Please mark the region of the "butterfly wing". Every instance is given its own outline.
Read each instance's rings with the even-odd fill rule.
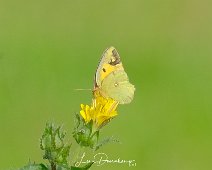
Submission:
[[[123,67],[121,62],[120,57],[117,51],[114,47],[109,47],[109,48],[105,50],[99,63],[98,67],[96,71],[95,78],[95,85],[94,90],[96,87],[100,87],[102,82],[109,74],[115,70],[123,70]]]
[[[128,77],[125,71],[123,70],[116,70],[109,74],[102,82],[100,93],[105,97],[109,97],[117,101],[121,104],[126,104],[131,102],[134,96],[134,92],[135,90],[134,85],[133,85],[129,82]]]

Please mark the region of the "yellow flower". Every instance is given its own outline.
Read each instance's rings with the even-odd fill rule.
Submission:
[[[117,113],[116,109],[118,105],[118,102],[110,98],[105,98],[98,93],[98,91],[95,91],[94,94],[94,98],[92,102],[92,105],[90,106],[82,104],[81,105],[81,109],[80,114],[86,123],[88,123],[92,120],[96,128],[100,128],[106,124],[114,117],[118,114]]]

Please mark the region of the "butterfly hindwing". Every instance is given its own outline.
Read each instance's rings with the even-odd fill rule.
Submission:
[[[134,85],[133,85],[129,82],[128,77],[125,71],[123,70],[116,70],[109,74],[102,82],[100,93],[102,93],[103,96],[112,98],[117,101],[121,104],[126,104],[131,102],[133,98],[134,94],[134,89],[135,91]]]

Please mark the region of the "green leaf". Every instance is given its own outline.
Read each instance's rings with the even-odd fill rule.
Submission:
[[[71,170],[71,168],[67,165],[57,165],[57,170]]]
[[[31,163],[19,169],[20,170],[48,170],[48,168],[43,164],[31,164]]]
[[[68,145],[64,143],[64,139],[66,134],[62,129],[61,126],[57,126],[52,123],[47,123],[43,134],[40,140],[40,148],[45,151],[44,152],[43,158],[46,159],[51,163],[58,164],[67,164],[67,162],[71,145],[69,143]]]
[[[86,165],[82,167],[77,167],[71,166],[71,170],[87,170],[92,166],[94,162],[91,162]]]
[[[73,135],[73,136],[77,143],[84,147],[89,147],[91,145],[90,142],[90,137],[92,130],[91,122],[92,123],[91,121],[90,123],[86,124],[81,123],[78,127],[74,128]]]
[[[96,151],[103,146],[109,143],[114,142],[119,143],[120,145],[120,141],[116,139],[113,138],[113,136],[111,137],[107,137],[99,142],[98,143],[95,147],[94,150],[95,148],[95,152]]]

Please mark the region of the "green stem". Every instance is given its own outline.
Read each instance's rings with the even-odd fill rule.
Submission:
[[[56,164],[53,162],[51,162],[51,170],[56,170]]]

